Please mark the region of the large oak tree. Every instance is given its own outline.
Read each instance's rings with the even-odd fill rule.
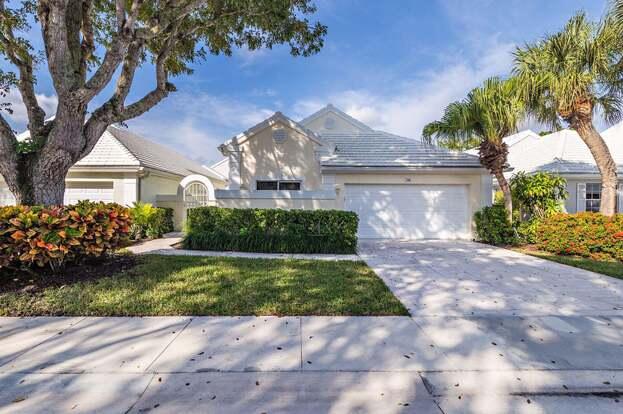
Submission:
[[[17,2],[0,0],[0,53],[15,70],[0,72],[0,83],[4,92],[13,87],[18,89],[27,111],[30,139],[21,143],[4,117],[0,113],[0,173],[20,204],[62,204],[66,175],[71,166],[89,153],[109,125],[126,121],[143,114],[176,90],[171,77],[192,73],[191,65],[211,54],[230,54],[236,46],[253,50],[287,44],[292,55],[308,56],[321,50],[327,27],[307,18],[317,10],[311,0],[32,0]],[[36,96],[36,72],[48,70],[58,99],[58,106],[54,117],[47,120]],[[136,101],[128,102],[138,68],[144,65],[153,68],[154,88]],[[43,50],[37,50],[29,39],[41,32]]]

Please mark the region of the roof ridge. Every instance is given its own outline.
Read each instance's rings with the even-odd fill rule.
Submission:
[[[371,127],[349,115],[344,111],[338,108],[329,102],[328,104],[323,107],[310,115],[299,121],[300,124],[304,125],[314,120],[328,112],[331,111],[341,117],[355,126],[365,131],[374,131]]]

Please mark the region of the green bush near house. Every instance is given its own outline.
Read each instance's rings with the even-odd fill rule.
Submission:
[[[585,213],[572,214],[555,214],[540,221],[535,232],[535,238],[537,249],[561,255],[573,255],[596,258],[610,258],[623,261],[623,214],[617,214],[612,217],[608,217],[597,213]]]
[[[357,240],[358,216],[353,212],[334,210],[293,210],[271,209],[233,209],[214,207],[201,207],[188,210],[186,234],[183,244],[185,248],[199,250],[236,251],[282,253],[324,253],[351,254],[356,252]]]
[[[516,243],[515,231],[508,219],[504,205],[494,204],[494,205],[485,207],[475,213],[474,218],[476,226],[476,232],[477,240],[486,243],[494,245],[507,245]]]
[[[173,208],[168,208],[157,207],[155,211],[151,217],[148,223],[146,231],[146,236],[150,238],[158,238],[162,237],[164,233],[174,232],[174,224],[173,220],[174,212]]]
[[[568,196],[566,189],[566,180],[562,177],[557,175],[544,172],[540,172],[529,175],[523,172],[519,172],[511,178],[510,183],[513,200],[513,206],[519,210],[520,219],[527,217],[530,219],[541,219],[550,215],[563,211],[564,202]]]
[[[536,218],[533,218],[526,221],[516,221],[513,223],[515,227],[517,239],[517,244],[532,244],[536,243],[536,233],[540,220]]]
[[[158,208],[149,203],[139,202],[135,202],[129,210],[133,220],[133,224],[131,228],[130,235],[132,239],[139,240],[145,237],[154,238],[159,238],[165,233],[173,231],[173,209],[169,208]]]

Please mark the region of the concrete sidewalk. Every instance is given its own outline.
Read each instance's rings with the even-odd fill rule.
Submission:
[[[614,360],[611,367],[600,366],[609,358],[619,355],[618,350],[623,344],[620,321],[607,332],[606,323],[601,327],[604,337],[586,339],[582,346],[593,351],[597,370],[593,370],[579,349],[558,349],[558,365],[548,365],[545,359],[553,356],[537,351],[520,353],[518,345],[484,335],[474,337],[472,327],[446,325],[450,337],[431,337],[420,323],[407,317],[207,317],[80,318],[0,318],[0,413],[79,412],[205,412],[242,413],[253,412],[282,413],[415,412],[419,413],[490,412],[556,412],[566,407],[575,412],[620,412],[617,394],[623,389],[623,362]],[[457,346],[462,333],[469,339],[459,351]]]

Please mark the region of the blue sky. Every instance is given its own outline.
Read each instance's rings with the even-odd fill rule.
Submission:
[[[415,138],[419,137],[424,124],[437,118],[449,102],[461,98],[488,76],[505,75],[509,72],[514,48],[560,28],[570,16],[581,9],[594,19],[602,17],[607,5],[607,0],[357,0],[317,0],[317,18],[329,27],[325,47],[319,54],[309,58],[292,58],[284,47],[254,52],[239,50],[231,57],[212,57],[195,67],[195,75],[173,79],[179,91],[141,118],[128,122],[131,129],[205,163],[222,158],[216,149],[218,144],[278,111],[298,120],[330,102],[373,127]],[[40,72],[38,90],[43,106],[50,112],[55,104],[54,92],[45,72]],[[153,73],[145,67],[137,77],[137,96],[152,86]],[[15,113],[9,120],[17,130],[25,126],[25,115],[17,100],[17,93],[8,97],[15,102]]]

